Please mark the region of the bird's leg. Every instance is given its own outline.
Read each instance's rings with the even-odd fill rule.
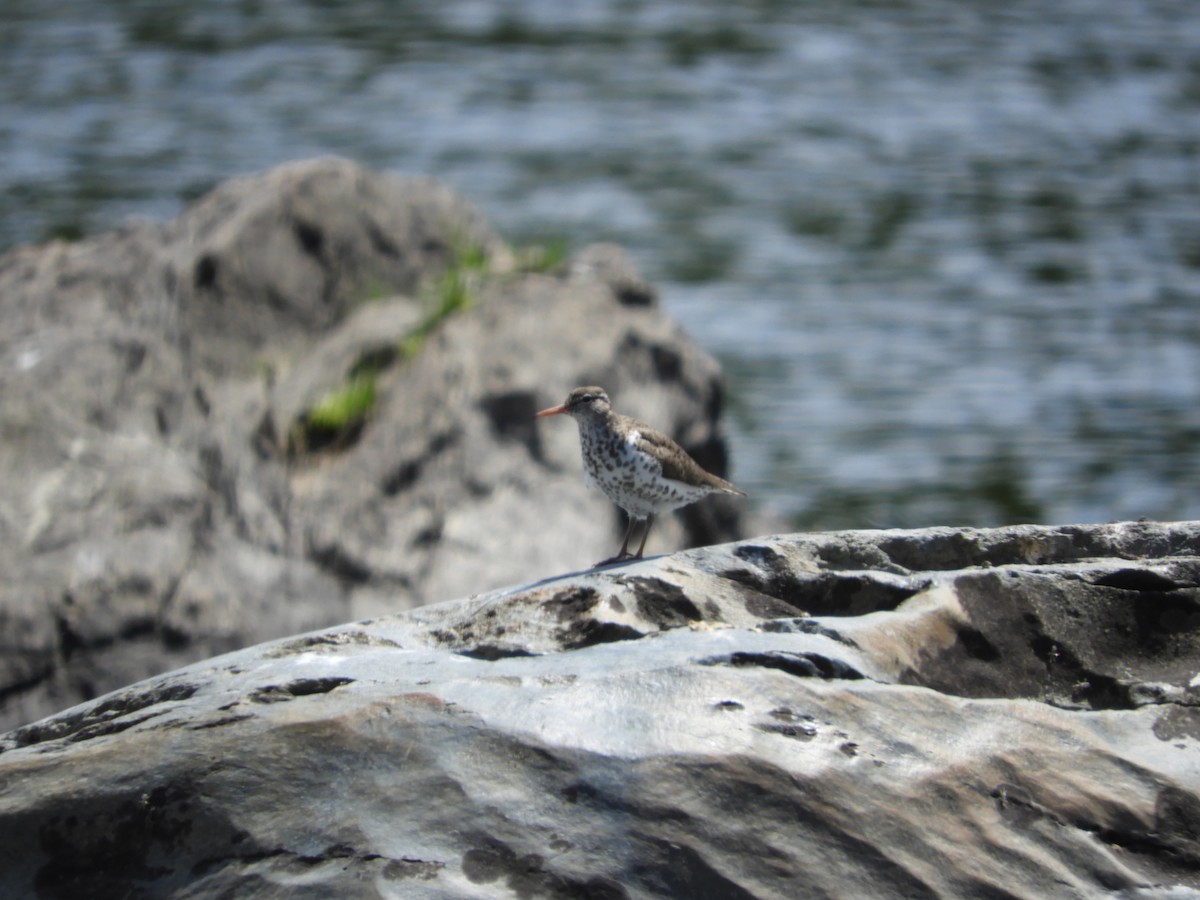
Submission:
[[[631,555],[628,551],[628,545],[637,519],[630,515],[623,542],[617,555],[601,561],[595,564],[594,568],[611,564],[622,561],[631,557]]]
[[[634,529],[637,520],[633,517],[629,516],[628,524],[621,547],[615,559],[623,559],[629,557],[628,547],[629,541]]]
[[[654,520],[653,514],[647,515],[645,527],[639,547],[636,554],[636,558],[642,558],[643,552],[648,536],[650,530]]]

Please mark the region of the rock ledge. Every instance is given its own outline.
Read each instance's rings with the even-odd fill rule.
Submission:
[[[0,741],[0,894],[7,896],[674,897],[1195,896],[1200,877],[1200,522],[835,533],[765,537],[575,574],[264,644],[145,681],[10,733]]]

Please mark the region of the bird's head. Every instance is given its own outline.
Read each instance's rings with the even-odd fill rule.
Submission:
[[[565,414],[579,421],[591,419],[601,419],[611,414],[612,410],[608,396],[602,388],[591,386],[579,387],[571,391],[566,400],[562,405],[545,409],[536,413],[537,418]]]

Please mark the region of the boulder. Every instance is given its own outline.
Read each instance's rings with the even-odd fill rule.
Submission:
[[[546,580],[263,644],[152,678],[12,732],[0,740],[0,895],[47,897],[1029,897],[1192,897],[1200,886],[1200,523],[1140,523],[1091,526],[860,532],[765,537]]]
[[[615,507],[583,490],[575,434],[533,422],[532,413],[583,382],[603,383],[629,413],[651,416],[720,472],[725,466],[719,369],[657,306],[655,295],[618,247],[584,248],[557,270],[537,271],[499,239],[472,205],[437,182],[378,173],[341,159],[317,159],[228,181],[163,225],[139,224],[77,243],[15,248],[0,258],[0,561],[6,576],[0,595],[0,726],[12,727],[157,672],[274,637],[523,580],[611,555],[622,529]],[[675,548],[740,537],[739,506],[714,500],[661,524],[650,546]]]

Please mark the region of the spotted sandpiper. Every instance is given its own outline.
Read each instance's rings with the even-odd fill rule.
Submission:
[[[693,503],[712,493],[746,495],[730,483],[706,471],[668,436],[631,418],[615,412],[605,391],[597,386],[574,388],[562,405],[545,409],[535,414],[538,418],[563,414],[572,416],[579,428],[586,486],[597,488],[628,514],[629,522],[621,548],[616,556],[595,565],[601,566],[631,558],[641,558],[654,516]],[[635,523],[643,520],[647,523],[636,554],[629,554],[628,547]]]

